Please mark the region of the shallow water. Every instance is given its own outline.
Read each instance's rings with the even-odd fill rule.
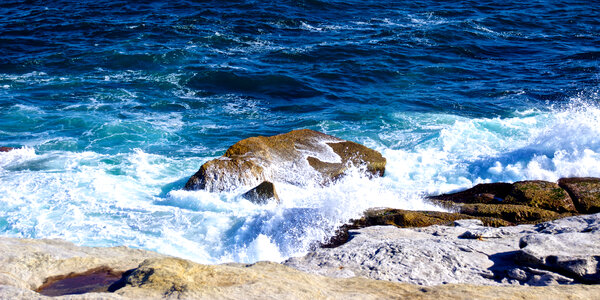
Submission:
[[[264,1],[243,1],[233,5],[219,2],[157,1],[135,4],[112,0],[84,4],[74,1],[57,1],[43,5],[20,1],[4,1],[0,6],[0,145],[21,148],[0,155],[0,234],[7,236],[64,239],[87,246],[129,245],[209,263],[232,261],[280,260],[305,253],[315,241],[321,241],[339,225],[370,207],[385,206],[409,209],[437,209],[422,202],[423,195],[452,191],[482,182],[534,179],[555,180],[562,176],[600,176],[600,14],[594,1],[536,1],[512,5],[499,1],[432,3],[428,1],[286,1],[275,4]],[[385,177],[369,181],[354,172],[332,187],[304,189],[281,185],[281,205],[257,206],[239,197],[243,190],[227,193],[188,192],[180,189],[203,162],[218,156],[237,140],[256,135],[271,135],[307,127],[368,145],[389,159]]]

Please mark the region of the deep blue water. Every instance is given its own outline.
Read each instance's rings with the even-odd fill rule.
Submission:
[[[600,176],[600,1],[529,1],[523,4],[500,1],[344,1],[237,1],[139,1],[138,5],[122,1],[3,1],[0,5],[0,146],[23,148],[0,156],[0,233],[7,236],[63,238],[84,245],[126,245],[154,250],[204,262],[276,260],[304,253],[312,242],[322,239],[340,224],[372,205],[431,210],[421,199],[423,195],[464,188],[480,182],[537,179],[555,180],[562,176]],[[302,190],[283,186],[281,205],[257,206],[239,198],[239,193],[184,192],[180,187],[205,161],[221,155],[232,143],[250,136],[276,134],[306,127],[362,143],[381,151],[388,160],[387,176],[369,182],[354,173],[333,187]]]

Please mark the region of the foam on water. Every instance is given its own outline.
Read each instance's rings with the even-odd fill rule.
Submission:
[[[563,109],[521,111],[508,118],[471,118],[442,114],[399,113],[395,115],[397,122],[410,125],[408,129],[382,134],[381,140],[394,146],[387,148],[373,141],[367,143],[382,151],[388,162],[385,177],[368,180],[355,168],[335,184],[325,187],[306,186],[298,187],[283,183],[277,183],[281,204],[256,205],[242,198],[243,189],[220,193],[180,190],[185,181],[207,158],[181,158],[147,153],[139,149],[112,155],[87,152],[53,151],[38,153],[28,147],[0,154],[0,206],[0,230],[4,235],[39,238],[63,238],[79,244],[98,246],[125,245],[157,251],[206,263],[267,260],[281,261],[288,257],[303,254],[318,241],[323,241],[348,219],[359,217],[364,210],[371,207],[393,207],[407,209],[440,209],[423,202],[423,195],[465,188],[481,182],[512,181],[531,179],[555,180],[563,176],[600,176],[600,143],[597,138],[600,133],[600,109],[596,106],[575,101],[571,107]],[[167,115],[153,124],[163,126],[162,122],[180,122],[180,117]],[[413,139],[407,143],[398,143],[402,139]]]

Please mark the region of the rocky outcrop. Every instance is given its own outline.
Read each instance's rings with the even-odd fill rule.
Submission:
[[[0,152],[8,152],[14,150],[14,148],[10,147],[0,147]]]
[[[430,287],[356,277],[350,278],[334,278],[305,273],[277,263],[263,262],[252,264],[203,265],[154,253],[121,247],[109,248],[94,248],[78,247],[66,242],[51,240],[28,240],[0,238],[0,273],[6,280],[0,282],[0,299],[321,299],[325,298],[342,299],[514,299],[592,299],[600,293],[600,287],[583,285],[534,287],[512,286],[479,286],[466,284],[434,286]],[[103,291],[55,297],[47,297],[34,291],[47,275],[60,273],[97,274],[99,270],[125,270],[118,283],[112,284]],[[106,269],[93,269],[103,264]],[[91,272],[78,272],[91,269],[96,270]]]
[[[551,182],[541,181],[523,181],[512,183],[502,183],[480,184],[461,192],[427,197],[430,201],[454,212],[478,218],[484,217],[500,219],[512,224],[533,224],[565,217],[579,213],[589,213],[588,206],[582,205],[585,209],[578,211],[570,194],[578,197],[576,202],[594,203],[594,197],[600,197],[600,188],[598,195],[592,183],[594,181],[590,178],[585,180],[569,179],[561,179],[562,185]],[[574,193],[562,188],[569,184]],[[578,185],[582,188],[577,189]],[[589,207],[594,206],[590,203]]]
[[[306,272],[329,276],[344,278],[359,276],[375,279],[430,285],[465,282],[490,285],[508,284],[519,285],[541,285],[587,283],[600,283],[598,261],[600,254],[600,214],[585,216],[577,216],[534,225],[523,225],[495,228],[484,226],[480,220],[456,220],[452,226],[438,225],[419,228],[398,228],[394,226],[375,226],[349,231],[348,242],[336,248],[320,248],[302,257],[288,259],[285,264]]]
[[[585,178],[564,178],[559,180],[558,184],[569,193],[578,211],[582,213],[596,213],[600,212],[600,178],[593,178],[587,177]]]
[[[207,162],[201,166],[200,170],[189,179],[185,186],[187,190],[229,191],[242,187],[254,187],[265,181],[275,182],[283,182],[295,185],[302,186],[313,184],[325,184],[343,175],[350,165],[362,167],[366,173],[372,176],[383,176],[386,162],[379,152],[353,142],[344,140],[312,130],[304,129],[269,137],[259,136],[242,140],[230,147],[222,157]]]
[[[561,188],[558,184],[552,182],[540,181],[522,181],[514,183],[510,194],[504,199],[506,203],[522,204],[533,207],[560,212],[576,212],[573,202],[567,192]]]

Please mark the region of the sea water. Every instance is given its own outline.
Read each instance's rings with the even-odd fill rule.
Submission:
[[[597,1],[530,1],[521,4],[496,1],[439,2],[421,1],[222,1],[144,1],[137,4],[110,0],[102,1],[0,2],[0,145],[18,148],[0,155],[0,235],[27,238],[61,238],[85,246],[129,246],[191,259],[202,263],[276,261],[303,254],[330,235],[341,225],[371,207],[440,210],[422,200],[425,196],[467,188],[477,183],[534,179],[553,180],[568,176],[600,176],[600,12]],[[249,136],[278,134],[305,127],[360,143],[380,151],[387,159],[386,175],[369,181],[354,169],[332,186],[304,188],[278,184],[281,204],[256,205],[240,197],[244,190],[220,193],[182,190],[184,183],[205,162],[223,154],[230,145]]]

